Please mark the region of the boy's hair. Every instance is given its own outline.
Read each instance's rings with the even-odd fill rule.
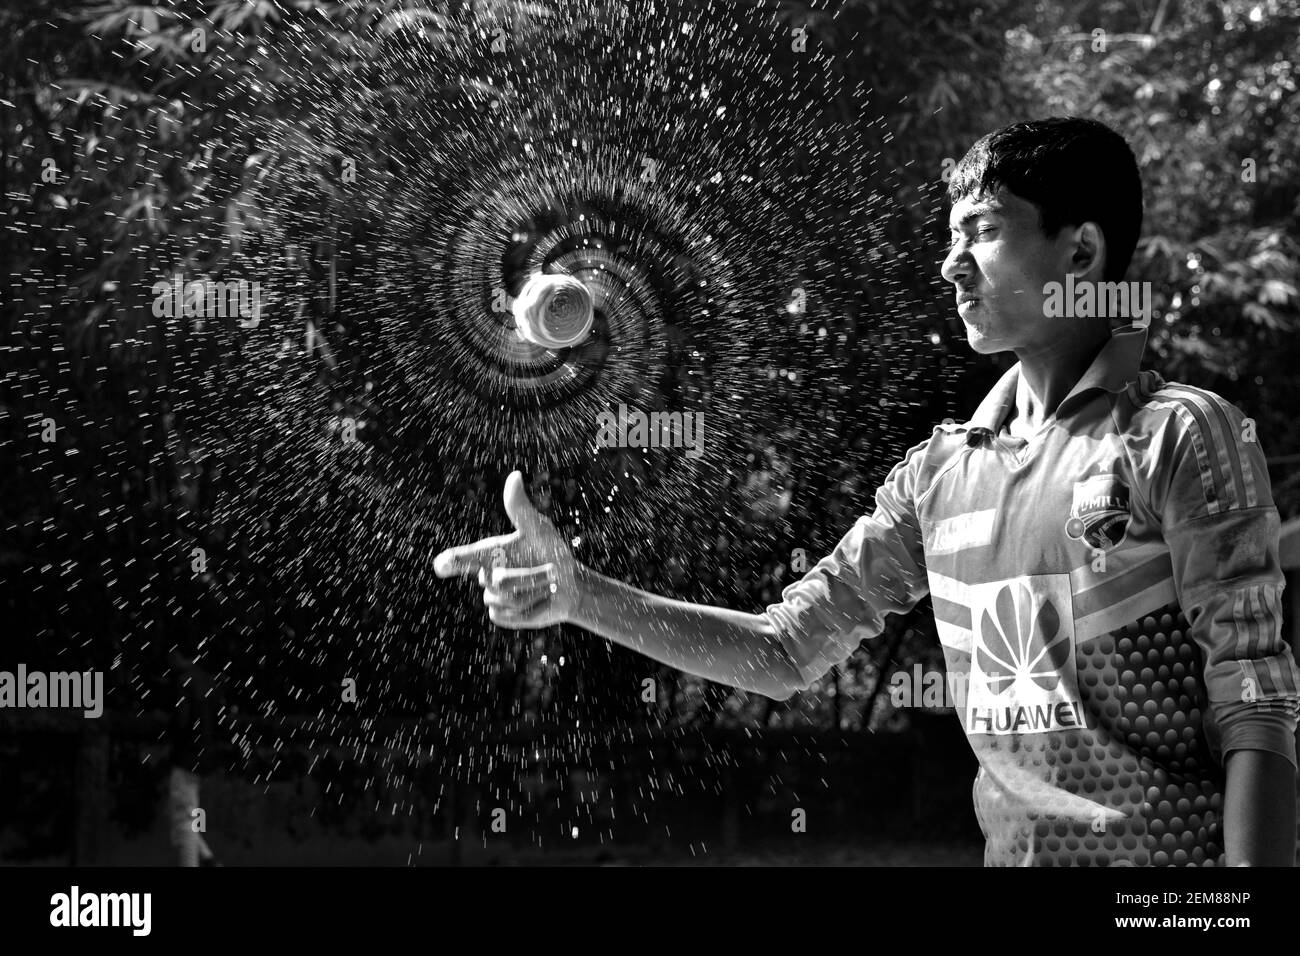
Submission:
[[[1122,280],[1135,249],[1143,217],[1141,180],[1134,153],[1121,135],[1098,121],[1076,117],[1056,117],[1014,124],[985,135],[975,143],[955,167],[947,189],[952,204],[972,194],[993,194],[1003,187],[1038,207],[1041,227],[1050,239],[1064,226],[1093,221],[1099,225],[1106,242],[1105,282]]]

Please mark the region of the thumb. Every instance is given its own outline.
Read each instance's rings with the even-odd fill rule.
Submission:
[[[506,479],[503,496],[505,509],[513,526],[525,534],[536,534],[541,530],[544,519],[528,498],[521,473],[515,469]]]

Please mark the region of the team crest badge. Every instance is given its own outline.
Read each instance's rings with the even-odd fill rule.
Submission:
[[[1093,548],[1107,550],[1116,547],[1124,538],[1131,515],[1129,489],[1116,474],[1094,475],[1074,485],[1072,510],[1065,526],[1066,533],[1072,539],[1083,541]]]

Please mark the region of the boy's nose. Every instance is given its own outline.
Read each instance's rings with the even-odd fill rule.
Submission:
[[[958,243],[949,252],[941,265],[941,275],[945,280],[955,284],[962,283],[969,279],[973,271],[973,263],[968,252]]]

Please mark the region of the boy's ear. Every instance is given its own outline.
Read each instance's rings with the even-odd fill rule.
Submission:
[[[1089,278],[1100,281],[1104,276],[1105,256],[1105,238],[1099,226],[1094,222],[1090,221],[1070,229],[1071,246],[1069,271],[1080,279]]]

